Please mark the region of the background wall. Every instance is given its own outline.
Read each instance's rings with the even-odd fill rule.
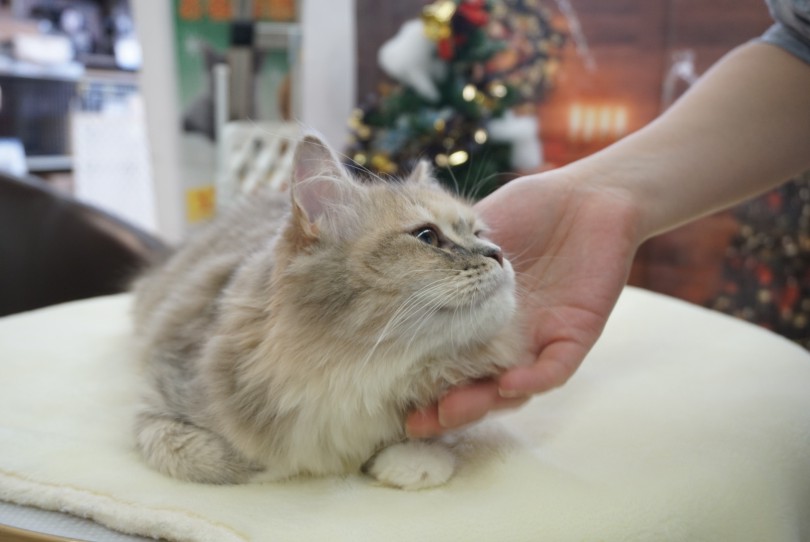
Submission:
[[[584,0],[546,0],[541,3],[553,12],[571,36],[558,77],[556,88],[540,106],[541,134],[549,166],[560,165],[598,150],[617,137],[596,137],[586,140],[571,133],[571,111],[574,106],[619,108],[626,113],[624,126],[613,135],[620,136],[640,128],[658,115],[664,106],[662,98],[665,77],[674,64],[673,57],[679,51],[690,51],[694,58],[695,73],[701,73],[730,49],[761,34],[772,23],[763,0]],[[418,16],[427,0],[400,0],[396,2],[381,2],[374,0],[356,0],[357,30],[357,100],[375,91],[385,76],[377,64],[377,51],[384,42],[394,35],[404,21]],[[586,42],[587,52],[577,47],[577,24]],[[567,18],[560,6],[572,6],[576,19]],[[688,86],[682,81],[675,86],[676,96]]]
[[[594,152],[651,121],[689,87],[689,80],[701,74],[732,48],[762,34],[772,23],[764,0],[546,0],[542,3],[569,29],[570,42],[563,57],[554,91],[537,108],[546,169],[561,165]],[[630,283],[708,306],[765,326],[810,347],[810,180],[798,180],[757,199],[648,241],[639,251],[630,279]],[[375,61],[378,46],[394,34],[404,20],[418,16],[424,1],[376,2],[372,0],[357,0],[358,38],[358,98],[372,92],[383,77]]]
[[[565,163],[598,150],[613,139],[595,137],[587,141],[570,133],[571,108],[577,104],[599,108],[617,107],[626,112],[626,129],[620,135],[636,130],[656,117],[667,104],[662,101],[665,82],[679,52],[687,52],[693,56],[695,73],[700,74],[732,48],[761,34],[772,23],[763,0],[715,0],[708,2],[697,0],[572,0],[584,37],[587,41],[589,55],[584,55],[572,45],[568,49],[560,71],[556,90],[540,108],[543,141],[553,164]],[[682,79],[674,87],[675,97],[688,87]]]

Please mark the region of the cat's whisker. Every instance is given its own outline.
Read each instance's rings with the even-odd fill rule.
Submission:
[[[482,165],[476,165],[477,170],[473,175],[474,181],[468,184],[468,192],[466,196],[469,200],[474,201],[481,199],[481,193],[490,179],[498,175],[494,174],[485,177],[481,176],[481,172],[483,169],[486,162],[485,157],[480,163]],[[470,159],[470,169],[474,171],[473,162],[475,157],[471,156]]]
[[[445,168],[450,177],[453,182],[455,190],[455,193],[461,195],[459,196],[463,196],[458,180],[452,168],[448,166],[448,167]]]
[[[401,321],[397,330],[397,335],[401,337],[410,337],[402,350],[408,353],[412,344],[418,337],[418,331],[425,325],[429,323],[432,315],[441,308],[442,303],[437,300],[427,299],[418,309],[417,313],[419,317],[411,320],[406,319]],[[365,363],[370,362],[371,356],[366,358]]]
[[[412,325],[411,319],[418,316],[417,322],[424,320],[425,308],[436,302],[436,297],[431,290],[420,293],[419,298],[412,300],[408,305],[404,306],[398,316],[390,321],[391,325],[384,329],[380,336],[382,339],[396,332],[399,335],[406,334],[402,328],[404,325]]]
[[[430,303],[433,299],[432,295],[434,291],[439,290],[446,284],[453,282],[453,277],[449,278],[445,277],[428,284],[422,288],[410,295],[395,312],[383,328],[374,344],[367,355],[363,359],[362,365],[366,366],[369,362],[380,345],[387,337],[393,334],[402,323],[407,321],[412,316],[421,312],[421,304]]]
[[[513,263],[518,261],[525,256],[528,252],[537,252],[538,245],[541,241],[539,237],[532,239],[530,243],[525,245],[520,252],[514,254],[510,254],[509,258]]]
[[[425,305],[423,313],[423,317],[417,320],[406,329],[402,331],[404,335],[411,335],[405,346],[405,350],[409,352],[413,342],[419,338],[419,333],[422,327],[429,324],[431,322],[431,318],[443,305],[439,299],[433,301],[432,305]]]
[[[456,322],[458,319],[459,307],[456,307],[453,312],[452,321],[453,319],[453,325],[451,325],[451,345],[456,346],[457,337],[454,331],[456,328]],[[458,283],[456,283],[456,296],[459,297],[460,295],[461,285]]]

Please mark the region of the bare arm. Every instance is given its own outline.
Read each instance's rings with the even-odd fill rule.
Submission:
[[[749,43],[732,51],[703,76],[696,85],[660,117],[644,128],[599,153],[571,165],[569,175],[595,186],[626,191],[641,212],[640,235],[647,238],[760,193],[810,168],[810,66],[779,48],[765,43]]]
[[[516,406],[524,398],[560,385],[569,379],[596,341],[626,281],[635,251],[645,239],[764,191],[810,167],[810,66],[778,48],[761,42],[742,45],[721,60],[667,112],[646,127],[594,155],[551,172],[524,177],[503,187],[477,205],[493,230],[493,239],[502,245],[506,253],[520,256],[513,262],[527,294],[523,302],[530,323],[531,365],[510,370],[497,379],[450,391],[436,406],[410,416],[406,425],[411,436],[429,436],[478,419],[492,409]]]

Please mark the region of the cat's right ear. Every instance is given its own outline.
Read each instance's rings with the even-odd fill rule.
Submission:
[[[331,148],[320,138],[314,135],[307,135],[298,145],[295,154],[291,187],[294,215],[304,234],[310,237],[318,237],[325,227],[334,230],[338,229],[341,215],[346,204],[357,190],[357,185],[350,177]]]
[[[438,183],[435,178],[434,170],[429,161],[424,159],[420,159],[415,167],[406,179],[406,182],[420,184],[427,187],[439,187]]]

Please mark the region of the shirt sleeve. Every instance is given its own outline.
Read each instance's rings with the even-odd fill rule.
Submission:
[[[775,23],[761,36],[759,40],[779,47],[791,53],[810,65],[810,0],[768,0],[768,6]]]

